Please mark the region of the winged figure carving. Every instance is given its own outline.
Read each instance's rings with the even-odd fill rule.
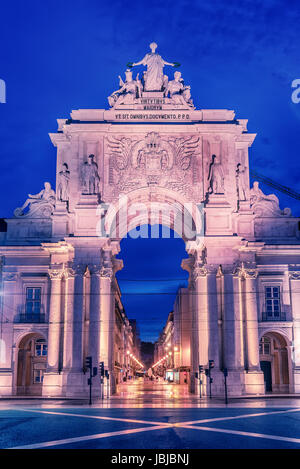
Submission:
[[[116,170],[125,170],[128,166],[130,159],[130,154],[132,143],[131,138],[121,137],[111,137],[108,140],[108,147],[110,151],[110,154],[113,160],[113,165]]]
[[[192,136],[173,139],[170,139],[170,143],[173,148],[176,165],[181,169],[185,171],[190,168],[192,159],[197,155],[198,155],[200,151],[199,144],[200,137],[193,135]]]

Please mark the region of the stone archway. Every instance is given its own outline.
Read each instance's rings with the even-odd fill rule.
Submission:
[[[288,348],[288,341],[281,333],[273,331],[268,331],[261,337],[259,346],[260,360],[261,368],[264,374],[265,386],[266,392],[281,393],[287,393],[290,391],[291,381],[290,377],[291,375],[291,361]]]
[[[120,197],[118,201],[109,206],[104,218],[102,227],[110,240],[117,242],[118,246],[121,240],[131,231],[136,229],[137,227],[159,225],[176,232],[185,244],[187,252],[191,259],[185,258],[181,265],[184,270],[188,270],[191,275],[195,263],[202,262],[203,250],[203,231],[204,225],[203,220],[202,205],[192,204],[183,196],[171,190],[154,186],[135,190],[128,193],[124,196]],[[194,360],[198,365],[196,339],[193,334],[190,346],[194,351]],[[113,259],[114,273],[123,268],[123,262],[119,259]],[[207,349],[203,352],[207,356]],[[113,343],[113,337],[109,342]],[[205,337],[204,343],[208,342]],[[205,364],[208,361],[204,359]],[[120,247],[117,248],[119,253]],[[107,340],[103,337],[103,341]]]
[[[17,370],[16,391],[17,395],[42,395],[43,378],[47,363],[47,341],[41,333],[35,332],[27,334],[20,340],[17,353]]]

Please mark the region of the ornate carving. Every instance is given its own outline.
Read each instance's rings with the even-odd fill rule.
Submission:
[[[237,275],[242,278],[256,279],[258,275],[258,271],[256,267],[254,267],[253,263],[248,263],[237,261],[239,262],[234,263],[232,271],[233,275]]]
[[[110,267],[106,267],[102,266],[99,272],[99,275],[104,278],[112,278],[113,274],[113,269]]]
[[[107,149],[109,153],[109,182],[113,187],[113,197],[119,196],[120,192],[125,193],[141,187],[149,185],[157,185],[184,194],[192,199],[194,192],[199,193],[199,184],[195,186],[194,181],[195,177],[194,172],[199,167],[193,163],[197,160],[201,150],[199,143],[201,138],[196,135],[190,135],[178,138],[170,137],[162,138],[158,132],[150,132],[143,139],[137,140],[133,138],[129,140],[126,136],[110,137],[107,140]]]
[[[174,158],[176,166],[180,168],[181,170],[185,171],[189,169],[191,165],[192,160],[196,158],[199,154],[200,151],[199,146],[200,137],[192,135],[187,137],[177,138],[170,138],[169,141],[172,147],[174,154]]]
[[[14,212],[14,216],[18,218],[48,218],[53,212],[55,205],[56,198],[54,190],[51,188],[51,184],[48,182],[44,182],[44,189],[37,194],[33,195],[28,193],[28,198],[25,202],[22,207],[16,208]],[[26,214],[24,211],[28,207],[30,208]]]
[[[59,280],[64,276],[65,272],[65,270],[63,269],[49,269],[48,273],[51,280]]]
[[[289,274],[289,278],[292,280],[300,280],[300,271],[290,271]]]
[[[89,272],[90,270],[91,275],[99,275],[97,276],[101,275],[101,271],[102,267],[100,265],[96,264],[89,264],[88,266]]]
[[[259,182],[255,181],[252,188],[250,190],[250,205],[255,215],[259,217],[280,216],[287,216],[287,217],[291,215],[291,210],[288,208],[281,210],[279,206],[279,201],[276,195],[274,194],[265,195],[259,187]]]
[[[110,150],[112,166],[118,171],[126,170],[130,162],[131,149],[132,145],[132,141],[130,138],[122,137],[118,138],[113,136],[108,141],[108,147]]]
[[[173,164],[173,157],[168,142],[164,141],[157,132],[151,132],[146,135],[145,139],[141,141],[133,148],[132,159],[132,164],[134,168],[139,168],[143,170],[148,174],[154,175],[159,174],[164,170],[172,168]]]
[[[76,276],[83,276],[86,270],[86,265],[82,264],[76,264],[72,263],[66,270],[65,268],[65,274],[66,278],[73,278]]]
[[[17,272],[4,272],[2,275],[3,282],[4,281],[13,281],[17,280],[18,274]]]

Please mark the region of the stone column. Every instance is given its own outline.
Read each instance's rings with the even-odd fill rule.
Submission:
[[[113,272],[112,268],[108,267],[102,267],[100,273],[100,361],[104,361],[105,367],[112,371],[113,366],[112,365],[112,351],[113,337],[114,315],[112,309],[111,294],[112,296],[111,285]]]
[[[294,364],[292,372],[293,372],[294,392],[299,394],[300,390],[300,273],[299,271],[289,272],[290,280],[291,302],[292,309],[293,329],[293,360]],[[289,361],[289,367],[291,367],[291,361]]]
[[[87,393],[87,379],[83,372],[83,311],[84,289],[83,291],[85,266],[80,264],[75,264],[73,267],[68,269],[66,279],[66,296],[65,309],[64,332],[64,346],[62,393],[66,396],[71,397],[86,397]]]
[[[82,334],[83,330],[82,324],[83,322],[83,286],[85,267],[82,265],[77,265],[73,268],[69,268],[66,283],[66,306],[64,326],[64,369],[69,371],[78,372],[82,372],[83,364],[82,350],[83,340]]]
[[[241,292],[240,291],[240,278],[232,273],[232,267],[228,269],[223,269],[224,283],[223,299],[224,309],[224,366],[230,371],[237,371],[239,372],[244,370],[244,349],[243,345],[242,328]]]
[[[2,277],[2,296],[0,299],[1,307],[0,314],[2,315],[1,326],[1,343],[0,378],[0,395],[10,395],[16,392],[18,365],[18,343],[14,346],[14,326],[15,314],[17,310],[17,303],[21,298],[16,294],[18,291],[18,282],[19,284],[19,293],[21,289],[19,281],[19,274],[16,272],[3,272]],[[5,318],[9,318],[9,321],[5,321]]]
[[[100,284],[101,278],[100,273],[101,271],[100,266],[94,265],[89,266],[91,275],[90,304],[89,331],[89,338],[88,355],[92,356],[93,366],[98,367],[100,359]]]
[[[246,326],[246,342],[247,346],[246,349],[247,357],[246,362],[248,371],[260,371],[259,358],[259,350],[258,327],[257,293],[257,271],[254,269],[248,269],[244,271],[245,292]]]
[[[82,372],[83,366],[83,302],[84,298],[83,295],[84,291],[83,290],[85,266],[79,265],[76,268],[74,286],[74,297],[73,320],[73,345],[72,349],[73,355],[73,362],[72,367],[74,372]]]
[[[59,369],[59,355],[60,345],[61,323],[61,282],[63,274],[63,270],[59,269],[50,269],[49,274],[51,286],[50,295],[49,327],[48,332],[48,361],[47,372],[58,373]]]
[[[195,324],[198,337],[198,364],[203,365],[205,368],[208,364],[208,298],[207,271],[205,267],[195,267],[193,271],[193,276],[195,288],[194,294],[195,298],[194,302],[196,323]]]

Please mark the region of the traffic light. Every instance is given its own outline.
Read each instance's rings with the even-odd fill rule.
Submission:
[[[85,367],[91,369],[92,367],[92,358],[93,357],[89,356],[85,358]]]
[[[104,362],[102,362],[104,361],[100,362],[99,366],[100,370],[100,373],[101,377],[104,377],[105,370],[104,369]]]
[[[203,365],[199,365],[199,372],[200,374],[204,372],[204,366]]]
[[[214,368],[215,362],[214,364],[214,360],[209,360],[209,367],[210,369]]]

